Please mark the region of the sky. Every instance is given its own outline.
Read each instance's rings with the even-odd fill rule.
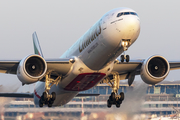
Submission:
[[[50,1],[46,0],[32,0],[28,1],[22,0],[0,0],[0,60],[11,59],[21,59],[30,54],[34,54],[33,48],[32,37],[32,33],[36,31],[40,42],[43,53],[45,58],[55,58],[59,57],[98,20],[107,12],[115,8],[122,7],[128,7],[134,9],[140,17],[141,27],[141,31],[139,36],[137,40],[129,49],[126,53],[130,55],[131,59],[145,59],[152,55],[157,54],[164,56],[167,60],[174,61],[180,61],[180,53],[179,55],[180,47],[180,39],[180,16],[179,18],[180,11],[180,6],[179,8],[180,1],[176,0],[172,1],[168,0],[148,0],[144,1],[140,0],[127,1],[119,0],[91,0],[87,1],[83,0],[78,0],[74,1],[70,0],[54,0]],[[8,85],[9,83],[14,84],[21,84],[15,75],[0,74],[1,81],[0,84]],[[180,70],[170,72],[166,80],[179,80],[180,78],[179,74]],[[139,79],[138,77],[135,79]]]

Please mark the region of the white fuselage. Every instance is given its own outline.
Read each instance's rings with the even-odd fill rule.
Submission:
[[[53,106],[63,105],[70,101],[74,97],[78,94],[78,92],[86,90],[91,88],[96,85],[105,77],[110,74],[113,68],[114,61],[118,56],[124,52],[124,45],[123,40],[129,40],[127,48],[131,46],[135,41],[138,37],[140,32],[140,22],[139,18],[134,10],[127,8],[119,8],[112,10],[107,13],[98,21],[74,44],[60,57],[63,58],[74,58],[75,60],[69,72],[59,84],[58,86],[53,86],[49,92],[56,92],[56,99]],[[44,91],[44,82],[38,82],[35,88],[35,99],[34,97],[35,104],[38,104],[39,98]]]

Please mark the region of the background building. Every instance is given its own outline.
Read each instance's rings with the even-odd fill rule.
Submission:
[[[110,114],[116,114],[126,112],[125,114],[142,114],[146,115],[167,116],[174,114],[174,115],[178,114],[180,106],[180,89],[179,91],[180,85],[180,81],[175,81],[171,82],[165,81],[154,86],[148,85],[144,83],[139,82],[135,82],[130,88],[126,82],[121,82],[119,92],[125,92],[125,99],[122,104],[121,108],[116,108],[115,106],[111,108],[107,108],[107,100],[112,90],[110,87],[105,84],[101,84],[89,90],[81,92],[84,93],[99,93],[102,95],[95,97],[87,97],[81,98],[79,97],[75,98],[70,102],[64,106],[51,108],[46,107],[42,108],[35,106],[32,99],[16,99],[4,105],[4,112],[3,114],[4,118],[12,118],[16,117],[33,119],[35,116],[41,119],[45,119],[52,118],[57,119],[62,118],[62,119],[67,117],[70,119],[78,119],[83,116],[91,116],[92,113],[101,114],[103,113],[104,117]]]

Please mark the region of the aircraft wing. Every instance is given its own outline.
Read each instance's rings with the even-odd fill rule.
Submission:
[[[129,73],[130,73],[134,72],[136,76],[140,74],[141,65],[143,64],[144,60],[132,60],[127,63],[126,62],[120,63],[122,62],[116,63],[115,63],[113,68],[112,73],[117,72],[121,75],[125,75],[126,76],[121,79],[127,79]],[[63,59],[60,58],[56,59],[45,59],[46,61],[48,70],[52,71],[56,71],[57,73],[65,75],[69,70],[72,65],[72,62],[71,64],[70,59]],[[19,65],[20,60],[0,60],[0,73],[16,74],[18,65]],[[170,66],[170,70],[180,69],[180,61],[169,61]]]
[[[112,72],[113,73],[117,72],[122,75],[122,74],[126,74],[130,72],[136,72],[138,74],[141,68],[141,66],[144,60],[133,60],[129,61],[128,63],[126,62],[125,62],[121,63],[123,62],[116,63],[115,62]]]
[[[16,74],[17,68],[19,64],[20,60],[0,60],[0,73],[7,73],[12,74]]]
[[[72,59],[63,59],[60,58],[56,59],[45,59],[45,60],[47,64],[47,70],[50,71],[55,71],[56,73],[64,75],[67,74],[67,73],[72,65],[72,62],[69,61]],[[20,60],[0,60],[0,73],[15,74],[16,74],[18,66],[20,62]]]
[[[0,93],[0,97],[10,97],[23,98],[34,98],[34,94],[32,93]]]
[[[177,61],[169,61],[170,66],[170,70],[173,70],[180,69],[180,60],[179,62]]]
[[[135,75],[139,75],[140,73],[141,67],[143,63],[145,60],[132,60],[127,63],[126,62],[120,63],[122,62],[115,63],[113,68],[112,73],[119,73],[121,75],[120,79],[122,80],[126,79],[130,79],[130,77],[133,77]],[[171,70],[173,70],[180,69],[180,61],[169,61],[170,69]]]

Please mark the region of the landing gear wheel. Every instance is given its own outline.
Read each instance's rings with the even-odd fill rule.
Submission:
[[[53,102],[56,98],[56,93],[54,92],[51,93],[52,97],[51,99]]]
[[[121,55],[120,59],[121,57],[121,62],[124,62],[124,55]]]
[[[39,101],[43,104],[45,104],[45,102],[41,97]]]
[[[42,97],[45,102],[47,98],[47,93],[45,92],[44,91]]]
[[[126,55],[126,62],[129,62],[130,58],[130,56],[128,55]]]
[[[111,104],[110,100],[107,100],[107,107],[110,108],[111,108],[112,104]]]
[[[52,107],[53,104],[55,99],[56,99],[56,93],[54,92],[52,92],[50,96],[47,91],[45,93],[44,91],[39,101],[39,107],[43,107],[43,105],[47,105],[48,107]]]
[[[115,99],[115,94],[116,93],[112,92],[110,98],[111,96],[111,101],[114,101]]]
[[[120,101],[123,101],[124,99],[124,93],[122,91],[120,94],[121,98],[120,96]]]
[[[39,103],[39,107],[43,107],[43,104],[40,98]]]
[[[116,103],[121,104],[122,104],[122,102],[119,98],[118,102],[117,100]]]
[[[54,100],[49,100],[49,103],[47,104],[53,104],[54,102]]]
[[[119,108],[120,106],[120,104],[118,103],[116,103],[116,107]]]
[[[51,105],[49,102],[48,107],[52,107],[52,103]]]

